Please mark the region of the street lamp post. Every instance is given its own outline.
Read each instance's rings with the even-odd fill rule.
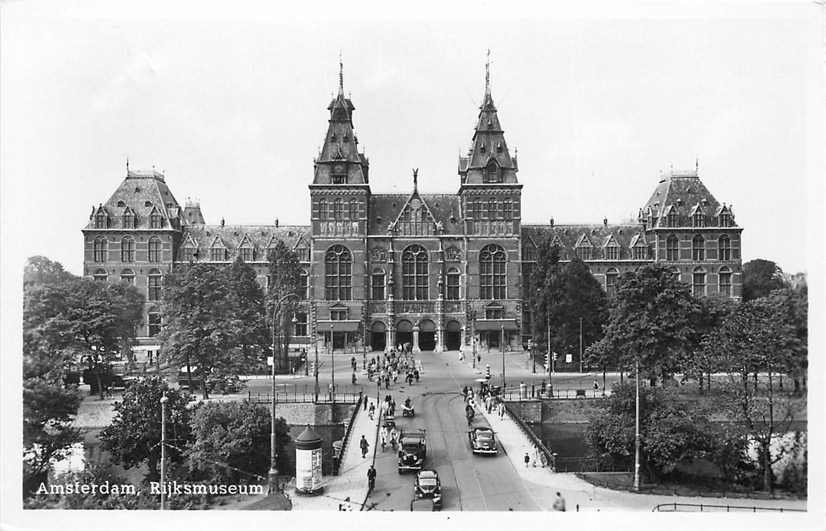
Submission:
[[[334,355],[334,344],[333,346],[334,328],[333,323],[330,323],[330,344],[331,372],[331,399],[334,404],[335,400],[335,378]]]
[[[278,477],[277,464],[276,431],[276,386],[275,382],[276,370],[276,339],[277,319],[280,312],[281,306],[286,300],[293,297],[298,299],[298,295],[292,293],[288,293],[279,299],[273,307],[272,326],[272,338],[273,336],[272,351],[271,384],[271,406],[270,455],[270,468],[268,474],[269,491],[271,494],[277,492],[277,475]],[[297,322],[295,316],[293,316],[293,323]]]
[[[318,347],[318,343],[317,330],[314,330],[314,359],[315,357],[314,366],[314,403],[318,403],[319,389],[319,370]]]
[[[581,316],[579,319],[579,353],[580,369],[580,373],[584,372],[583,371],[583,320]]]
[[[547,327],[547,356],[549,379],[549,393],[552,398],[553,396],[553,354],[551,350],[550,320],[550,316],[548,316]]]
[[[475,331],[475,315],[473,315],[471,319],[471,332],[472,354],[472,366],[475,370],[477,361],[477,349]]]
[[[504,391],[506,387],[505,368],[505,351],[504,328],[504,324],[500,324],[500,334],[502,357],[502,387]]]
[[[640,457],[640,433],[639,424],[640,414],[639,410],[640,406],[639,395],[639,366],[638,357],[635,357],[635,371],[636,375],[635,390],[635,454],[634,477],[634,483],[633,487],[635,491],[639,491],[639,479]]]
[[[533,340],[529,340],[529,352],[531,356],[532,360],[532,374],[536,374],[535,352],[535,344]]]
[[[165,392],[160,400],[161,408],[161,447],[160,470],[160,484],[161,488],[160,499],[160,510],[165,510],[165,492],[166,488],[165,481],[165,467],[166,453],[165,449],[166,437],[166,405],[168,401],[168,398]]]

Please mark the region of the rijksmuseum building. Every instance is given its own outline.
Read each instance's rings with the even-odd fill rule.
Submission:
[[[160,305],[162,279],[178,266],[194,263],[228,264],[239,258],[256,268],[262,288],[267,284],[267,251],[281,239],[298,254],[302,267],[301,308],[295,317],[294,344],[326,346],[331,339],[335,348],[382,350],[408,341],[415,349],[440,351],[470,348],[473,335],[483,348],[521,348],[531,334],[531,319],[527,299],[530,275],[541,240],[551,238],[564,262],[579,256],[611,297],[620,274],[656,262],[667,266],[699,296],[741,298],[741,233],[730,206],[718,202],[694,171],[661,174],[648,201],[641,206],[636,222],[609,224],[606,219],[594,224],[523,224],[518,159],[508,148],[488,81],[467,155],[459,158],[456,194],[425,194],[418,189],[415,171],[409,194],[372,193],[368,159],[360,150],[353,122],[354,104],[345,96],[340,74],[338,93],[328,106],[329,118],[323,145],[313,164],[309,225],[258,225],[206,224],[199,203],[178,204],[162,172],[129,170],[112,197],[94,207],[84,230],[84,275],[102,281],[131,283],[146,295],[145,320],[139,329],[136,350],[152,356],[161,348],[156,338],[162,324]]]

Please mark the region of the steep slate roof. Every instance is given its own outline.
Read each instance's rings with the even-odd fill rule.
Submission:
[[[619,259],[630,259],[632,255],[630,249],[644,235],[640,224],[630,224],[608,225],[603,224],[549,225],[526,225],[522,224],[523,245],[532,243],[537,246],[546,238],[557,238],[562,248],[568,251],[568,257],[573,257],[578,243],[582,240],[590,241],[595,250],[594,259],[601,259],[601,250],[613,239],[620,247]]]
[[[370,198],[371,217],[369,221],[368,232],[372,235],[386,235],[389,224],[396,221],[402,210],[414,194],[373,194]],[[423,201],[435,220],[442,223],[444,234],[460,234],[462,230],[459,202],[459,197],[454,194],[423,194],[415,192],[416,196]]]
[[[102,206],[110,218],[110,228],[122,228],[121,216],[127,208],[131,209],[137,217],[135,228],[140,229],[150,229],[150,214],[155,207],[164,220],[162,228],[178,228],[180,223],[179,218],[180,206],[165,182],[164,174],[152,170],[148,171],[139,171],[127,170],[127,175],[113,194]],[[85,228],[94,229],[94,221],[90,215],[90,221]],[[120,201],[125,206],[117,206]],[[97,211],[98,207],[94,207],[93,213]]]
[[[232,257],[246,237],[259,252],[265,250],[273,239],[284,241],[287,246],[294,250],[302,240],[308,248],[310,244],[311,227],[302,225],[285,226],[263,225],[192,225],[184,227],[182,248],[194,242],[200,251],[200,260],[209,260],[209,253],[204,251],[212,247],[214,242],[219,242],[229,250]],[[256,260],[266,260],[266,254],[257,254]]]
[[[480,184],[484,181],[483,176],[484,170],[492,160],[500,167],[501,183],[517,183],[516,173],[518,169],[515,157],[511,157],[491,94],[489,84],[486,84],[486,88],[472,140],[472,144],[466,157],[460,157],[458,171],[461,176],[463,184]]]
[[[715,218],[719,213],[722,206],[711,193],[700,179],[696,170],[690,171],[672,171],[663,175],[653,193],[640,212],[640,220],[648,220],[650,216],[655,216],[657,220],[656,227],[667,227],[668,223],[664,219],[670,210],[677,213],[677,226],[692,226],[691,216],[694,210],[699,207],[704,215],[707,226],[718,226]]]

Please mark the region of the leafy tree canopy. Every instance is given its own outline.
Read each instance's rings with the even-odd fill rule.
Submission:
[[[778,289],[785,287],[785,283],[782,269],[773,261],[762,259],[756,259],[746,262],[743,266],[743,300],[747,301],[766,296],[772,291]]]

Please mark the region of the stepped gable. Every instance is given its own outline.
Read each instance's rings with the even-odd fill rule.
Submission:
[[[388,226],[396,221],[409,201],[415,197],[421,200],[434,221],[441,223],[445,234],[461,234],[462,229],[459,197],[453,194],[422,194],[415,190],[413,194],[373,194],[370,198],[369,234],[382,235],[387,234]]]
[[[676,227],[692,227],[692,214],[698,211],[705,215],[706,226],[717,226],[716,216],[725,208],[720,204],[700,179],[696,170],[682,171],[671,170],[663,174],[653,193],[640,212],[640,220],[649,223],[653,217],[656,221],[653,227],[669,227],[668,223],[664,220],[670,212],[676,213]]]
[[[561,249],[567,250],[569,258],[574,256],[577,243],[585,238],[589,241],[594,249],[603,249],[612,238],[620,247],[619,259],[631,259],[631,253],[630,248],[639,241],[641,236],[645,242],[643,229],[640,224],[619,224],[615,225],[595,224],[573,224],[561,225],[555,224],[554,226],[546,225],[522,225],[522,236],[526,243],[531,242],[538,247],[545,238],[552,238],[559,242]]]
[[[240,247],[245,238],[259,251],[267,249],[275,241],[282,240],[292,249],[296,248],[302,240],[308,248],[310,244],[311,226],[287,225],[235,225],[191,225],[184,227],[183,238],[184,245],[190,242],[194,242],[199,250],[205,250],[212,247],[217,238],[231,253]],[[258,260],[266,260],[265,255],[259,255]],[[206,259],[206,253],[200,254]]]
[[[110,221],[109,228],[150,229],[150,216],[154,210],[163,218],[162,229],[180,229],[180,220],[181,208],[165,181],[165,175],[154,170],[146,171],[127,170],[127,175],[109,199],[101,205],[94,207],[92,215],[85,229],[94,229],[93,215],[102,208],[108,215]],[[135,216],[135,226],[123,227],[122,216],[126,211],[131,211]]]

